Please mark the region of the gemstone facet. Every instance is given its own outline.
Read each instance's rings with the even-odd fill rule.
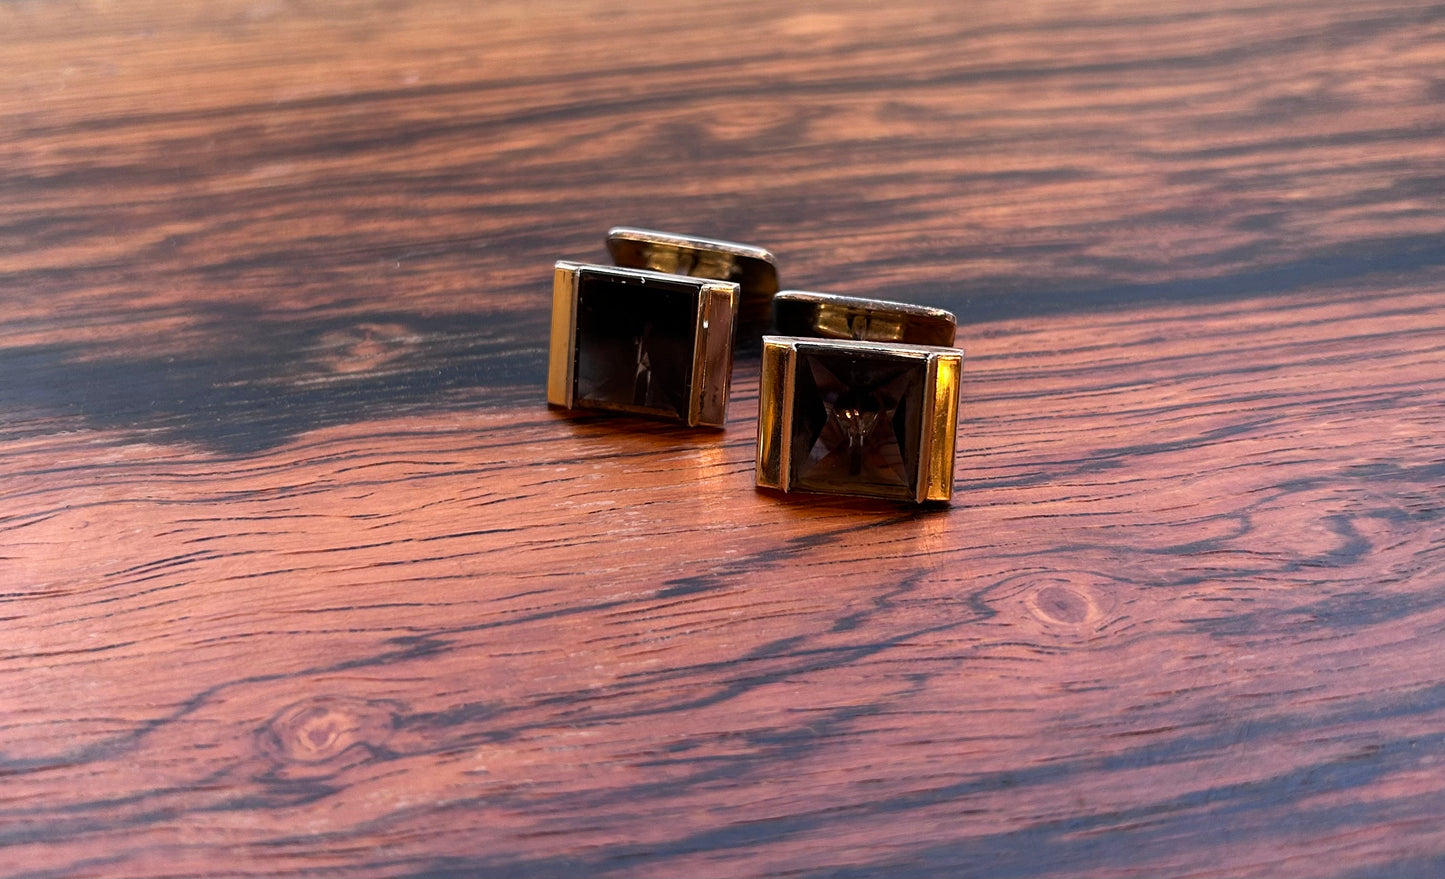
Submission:
[[[853,351],[833,352],[798,352],[793,418],[794,487],[802,490],[829,491],[869,489],[881,495],[912,499],[917,482],[926,362]]]
[[[597,408],[618,408],[630,411],[645,410],[670,417],[687,418],[693,369],[698,299],[697,286],[651,281],[640,283],[607,276],[582,275],[577,286],[576,405]]]

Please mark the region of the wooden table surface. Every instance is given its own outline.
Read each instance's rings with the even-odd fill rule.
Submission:
[[[9,876],[869,876],[1440,875],[1445,869],[1445,6],[1369,0],[861,2],[805,9],[759,0],[601,2],[7,0],[0,9],[0,871]],[[725,432],[547,409],[544,388],[552,261],[604,261],[603,232],[616,223],[733,239],[772,248],[786,286],[906,300],[956,310],[966,359],[954,504],[946,509],[760,493],[753,488],[758,352],[741,353]]]

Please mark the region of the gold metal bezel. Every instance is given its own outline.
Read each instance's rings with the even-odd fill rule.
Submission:
[[[794,339],[766,336],[762,339],[762,352],[755,480],[759,487],[785,491],[789,489],[791,474],[791,444],[793,403],[796,363]]]
[[[549,404],[571,409],[575,401],[575,377],[578,286],[582,264],[559,260],[554,266],[552,311],[549,349],[547,399]]]
[[[952,495],[955,469],[957,432],[963,353],[960,349],[946,349],[930,356],[928,363],[926,406],[921,440],[920,463],[916,501],[949,501]]]
[[[779,335],[933,346],[953,346],[956,335],[956,318],[952,313],[943,309],[885,300],[797,290],[784,290],[773,297],[774,325]]]
[[[690,396],[689,426],[725,427],[729,398],[740,291],[739,284],[707,280],[700,285],[695,340],[693,378]]]
[[[915,502],[945,502],[951,499],[956,451],[957,421],[963,351],[956,348],[798,337],[763,336],[755,480],[759,487],[787,492],[795,490],[796,478],[791,440],[794,391],[796,386],[798,353],[811,351],[830,352],[852,349],[875,356],[882,354],[916,362],[925,375],[922,425],[919,438],[918,473],[911,499]],[[843,493],[882,498],[878,493],[862,490]]]
[[[577,358],[578,300],[581,280],[586,273],[645,283],[649,279],[696,287],[692,371],[687,412],[680,418],[646,407],[613,404],[586,407],[678,421],[689,426],[725,427],[740,285],[735,283],[636,269],[563,261],[554,265],[552,320],[551,324],[547,397],[549,404],[569,409],[577,408],[576,369]]]

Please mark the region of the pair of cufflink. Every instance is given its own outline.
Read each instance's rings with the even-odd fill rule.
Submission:
[[[715,428],[725,425],[734,350],[739,335],[746,341],[771,325],[775,334],[763,335],[755,484],[766,489],[852,495],[916,502],[948,501],[952,493],[962,351],[954,346],[956,320],[948,311],[902,303],[801,291],[779,291],[775,257],[764,248],[619,226],[608,233],[607,246],[616,266],[560,261],[555,265],[547,398],[561,408],[608,410]]]

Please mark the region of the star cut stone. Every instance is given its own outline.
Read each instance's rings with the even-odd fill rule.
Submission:
[[[693,371],[698,293],[696,285],[649,280],[645,283],[602,275],[582,274],[577,287],[576,372],[577,405],[648,413],[686,419],[688,413]]]
[[[804,490],[865,494],[912,500],[918,475],[926,364],[918,359],[902,359],[891,354],[856,351],[830,352],[798,350],[794,399],[792,447],[794,457],[793,488]]]

